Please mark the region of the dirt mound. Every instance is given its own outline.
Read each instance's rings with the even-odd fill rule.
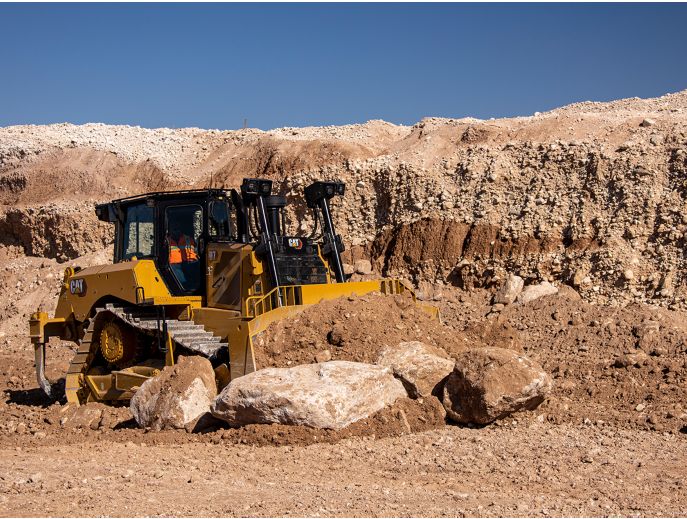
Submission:
[[[434,320],[412,301],[409,295],[386,296],[379,294],[369,294],[364,296],[352,296],[324,302],[306,309],[292,318],[274,323],[254,340],[254,347],[257,367],[284,367],[327,360],[344,360],[369,363],[374,363],[384,346],[393,346],[406,341],[420,341],[442,348],[450,354],[463,350],[467,345],[462,335]]]
[[[687,362],[687,317],[685,313],[634,305],[622,309],[592,305],[564,294],[541,298],[527,305],[507,307],[496,320],[496,326],[509,325],[518,331],[526,353],[554,377],[554,387],[546,411],[554,421],[589,421],[660,430],[678,431],[687,424]]]

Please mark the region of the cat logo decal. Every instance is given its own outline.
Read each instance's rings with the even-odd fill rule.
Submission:
[[[302,240],[299,238],[290,238],[289,237],[288,242],[289,247],[299,250],[302,249],[303,245]]]
[[[84,296],[86,292],[86,284],[84,279],[73,279],[69,281],[69,286],[71,294]]]

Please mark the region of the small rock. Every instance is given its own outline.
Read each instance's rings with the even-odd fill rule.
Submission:
[[[655,120],[648,118],[644,118],[640,124],[641,127],[648,127],[652,126],[656,124]]]
[[[586,279],[588,274],[588,270],[586,269],[578,269],[574,274],[572,282],[574,286],[578,287],[583,284],[584,284],[585,280]]]
[[[510,274],[500,289],[499,289],[494,298],[494,303],[507,305],[513,303],[522,291],[524,286],[524,280],[520,277],[516,275]]]
[[[638,368],[648,363],[650,359],[648,355],[642,350],[638,350],[636,353],[632,353],[624,355],[615,359],[614,363],[614,367],[623,368],[633,366]]]
[[[370,260],[362,259],[355,262],[354,267],[356,273],[363,275],[369,275],[372,271],[372,266]]]
[[[558,293],[558,288],[546,281],[545,281],[537,285],[532,285],[525,287],[518,297],[517,300],[519,304],[526,304],[541,297],[551,295]]]
[[[643,411],[646,407],[646,404],[642,403],[639,403],[635,408],[635,410],[639,412]]]
[[[315,360],[317,363],[328,362],[332,357],[331,351],[327,349],[319,352],[315,355]]]
[[[333,327],[327,334],[327,339],[330,344],[337,347],[342,347],[344,342],[344,331],[343,326],[337,323]]]
[[[630,280],[634,279],[634,273],[631,269],[627,269],[623,272],[623,276],[626,281],[630,281]]]
[[[77,429],[85,429],[89,428],[93,430],[97,430],[100,424],[103,412],[103,404],[92,403],[78,406],[72,405],[68,405],[61,411],[63,416],[59,422],[63,427]]]

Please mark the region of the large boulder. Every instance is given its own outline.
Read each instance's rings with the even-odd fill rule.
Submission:
[[[197,356],[179,357],[178,363],[173,366],[165,367],[159,375],[145,381],[131,399],[130,409],[139,426],[155,430],[168,429],[184,429],[191,431],[203,420],[209,417],[210,406],[217,394],[215,373],[210,362],[205,358]]]
[[[509,275],[504,283],[496,293],[494,299],[494,303],[507,305],[513,303],[522,291],[524,286],[524,280],[517,275],[509,274]]]
[[[455,367],[444,385],[443,401],[448,417],[457,422],[464,423],[486,424],[522,409],[534,409],[542,402],[553,386],[551,379],[538,364],[523,355],[508,349],[491,347],[470,349],[457,355]]]
[[[340,429],[369,416],[386,407],[407,394],[401,382],[394,378],[389,368],[374,365],[344,361],[334,361],[324,363],[301,365],[290,368],[266,368],[235,379],[224,389],[211,406],[211,411],[214,416],[234,426],[258,423],[274,423],[294,425],[304,425],[317,428]]]
[[[432,395],[445,378],[452,372],[455,363],[443,349],[416,341],[401,343],[395,346],[387,346],[380,352],[376,364],[391,368],[395,376],[402,381],[409,395],[414,398],[425,397]]]
[[[551,295],[558,293],[558,288],[552,284],[546,281],[536,285],[530,285],[524,288],[517,298],[517,302],[520,304],[526,304],[541,297]]]

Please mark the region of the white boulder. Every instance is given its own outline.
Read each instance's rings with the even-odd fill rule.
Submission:
[[[294,425],[304,425],[317,428],[340,429],[369,416],[407,395],[402,383],[395,378],[388,367],[345,361],[333,361],[322,363],[301,365],[290,368],[266,368],[235,379],[224,389],[211,406],[212,415],[235,426],[257,423],[274,423]]]
[[[525,287],[519,295],[517,301],[520,304],[526,304],[541,297],[551,295],[558,293],[558,288],[552,284],[546,281],[542,282],[542,283]]]

